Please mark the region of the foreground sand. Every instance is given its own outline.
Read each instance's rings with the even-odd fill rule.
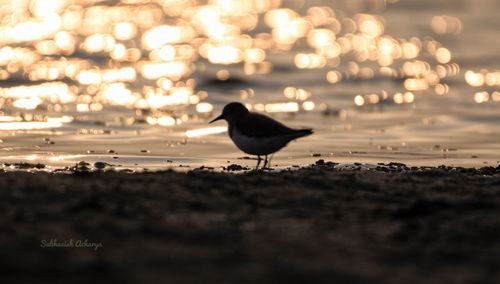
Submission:
[[[500,276],[500,168],[466,169],[435,168],[406,170],[400,164],[367,171],[334,169],[331,163],[320,163],[312,167],[276,173],[253,172],[236,174],[195,171],[187,173],[165,172],[135,174],[115,173],[34,174],[22,172],[0,173],[0,240],[2,283],[370,283],[494,283]],[[50,247],[51,239],[53,243],[74,241],[73,247]]]

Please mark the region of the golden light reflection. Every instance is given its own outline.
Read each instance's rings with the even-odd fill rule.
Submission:
[[[160,108],[171,105],[183,105],[188,104],[190,100],[190,96],[192,95],[192,89],[185,87],[178,87],[170,89],[170,92],[166,94],[161,91],[156,90],[156,91],[152,90],[146,93],[146,100],[148,104],[151,108]]]
[[[441,47],[436,50],[436,58],[438,62],[444,64],[450,62],[451,58],[451,52],[446,48]]]
[[[306,111],[310,111],[314,110],[316,106],[314,102],[310,101],[306,101],[302,103],[302,108]]]
[[[4,98],[27,99],[19,102],[20,105],[27,104],[32,105],[36,102],[38,102],[37,98],[40,99],[46,99],[52,102],[69,103],[75,101],[76,97],[73,91],[69,86],[64,83],[58,82],[53,82],[49,83],[44,83],[39,85],[29,86],[21,86],[6,88],[0,88],[0,96]],[[29,99],[34,99],[30,102]]]
[[[407,92],[403,93],[398,93],[394,94],[393,99],[393,100],[396,104],[411,103],[414,101],[414,96],[412,92]]]
[[[473,98],[475,102],[479,104],[484,103],[486,103],[490,101],[495,102],[499,102],[500,100],[500,92],[496,91],[492,92],[491,94],[485,91],[481,91],[483,92],[477,92],[475,93]]]
[[[196,111],[200,113],[209,113],[213,111],[213,105],[209,103],[198,103],[196,106]]]
[[[115,44],[115,38],[108,34],[92,34],[85,39],[83,45],[83,49],[90,53],[107,52],[112,51]]]
[[[142,44],[145,49],[150,50],[160,48],[166,44],[174,44],[188,42],[195,37],[196,34],[193,28],[187,25],[174,26],[166,25],[162,25],[153,28],[147,31],[142,37]]]
[[[438,16],[435,16],[431,18],[430,24],[433,31],[437,34],[457,34],[461,33],[462,29],[462,22],[458,18],[446,15],[442,15]]]
[[[361,106],[365,104],[365,100],[363,96],[359,95],[356,95],[354,99],[354,102],[356,106]]]
[[[172,126],[176,124],[176,119],[172,117],[168,116],[162,116],[156,119],[156,123],[161,126]]]
[[[136,109],[150,125],[174,126],[196,117],[204,117],[214,109],[207,91],[198,86],[198,72],[204,72],[209,64],[217,64],[214,75],[220,82],[239,77],[238,67],[249,77],[272,73],[275,65],[275,58],[284,55],[298,68],[295,72],[308,72],[312,69],[321,69],[321,79],[332,84],[342,84],[354,80],[373,80],[389,78],[400,81],[400,92],[379,92],[356,95],[353,104],[357,106],[391,103],[396,105],[415,102],[421,93],[433,91],[438,95],[449,94],[448,78],[460,74],[460,69],[450,49],[437,40],[429,37],[416,37],[402,38],[389,34],[384,18],[375,14],[361,13],[352,15],[335,7],[317,6],[304,0],[296,7],[279,0],[225,0],[195,1],[173,0],[159,1],[123,0],[118,3],[106,1],[33,0],[29,1],[7,1],[2,7],[0,29],[0,81],[21,80],[22,84],[0,86],[0,105],[16,116],[20,112],[29,114],[41,111],[60,112],[76,111],[76,115],[87,115],[104,110],[110,105]],[[283,90],[285,102],[255,104],[253,109],[272,113],[308,111],[318,109],[313,94],[304,88],[287,86]],[[472,87],[500,86],[500,70],[467,70],[464,80]],[[435,34],[459,34],[462,29],[461,20],[447,15],[437,15],[429,22]],[[239,91],[241,100],[261,98],[252,88]],[[382,9],[394,1],[367,1],[366,7]],[[487,97],[496,102],[497,93],[488,89]],[[485,100],[485,92],[478,92],[476,102]],[[47,121],[47,123],[67,123],[62,120]]]
[[[474,101],[477,103],[485,103],[489,101],[489,94],[486,92],[476,92],[474,95]]]
[[[122,83],[114,83],[105,86],[101,91],[101,95],[104,99],[106,101],[110,104],[116,105],[131,106],[135,103],[138,97],[129,89]]]
[[[15,101],[14,101],[13,105],[18,108],[24,108],[22,109],[32,110],[38,108],[36,107],[42,103],[42,100],[38,97],[32,97],[30,98],[22,98]]]
[[[294,102],[290,102],[286,103],[277,103],[265,104],[264,107],[264,111],[269,113],[286,112],[297,112],[299,111],[299,107],[298,103]]]
[[[300,69],[315,69],[324,67],[326,64],[326,60],[323,56],[316,54],[312,53],[308,54],[300,53],[295,56],[295,65]]]
[[[333,84],[340,82],[342,79],[342,74],[338,71],[328,71],[326,77],[328,81],[329,82]]]
[[[499,102],[500,100],[500,92],[496,91],[491,94],[491,99],[495,102]]]
[[[248,48],[250,49],[246,49],[245,52],[244,59],[245,57],[245,62],[252,63],[260,63],[264,61],[266,57],[266,55],[263,49],[257,48]]]
[[[190,130],[186,131],[185,134],[188,138],[191,138],[196,137],[209,135],[223,133],[228,131],[226,130],[228,130],[226,126],[221,126],[219,127],[213,127],[205,128]]]
[[[49,159],[50,161],[57,162],[72,159],[78,159],[86,156],[84,155],[59,155],[55,156],[51,156]]]
[[[307,38],[309,45],[315,48],[319,48],[331,45],[333,44],[336,37],[334,32],[332,30],[326,29],[315,29],[313,30],[312,30],[308,33]]]
[[[22,118],[20,117],[14,116],[10,116],[0,115],[0,122],[7,122],[22,121]]]
[[[170,78],[176,81],[180,79],[190,73],[190,69],[186,61],[174,60],[176,61],[164,62],[141,62],[140,66],[141,74],[145,79],[152,80],[164,77]]]
[[[311,97],[311,93],[305,90],[306,89],[291,87],[286,87],[283,92],[286,98],[293,100],[297,100],[304,101]]]
[[[479,71],[481,72],[475,72],[471,70],[466,71],[465,74],[465,80],[470,86],[475,87],[482,87],[480,86],[486,85],[491,87],[496,86],[500,86],[500,71],[496,70],[494,71],[490,71],[486,69],[483,69]]]
[[[449,86],[446,84],[437,84],[435,87],[435,93],[438,95],[444,95],[448,93],[449,91]]]
[[[423,79],[406,79],[404,83],[404,85],[407,90],[414,91],[419,91],[428,89],[428,84],[427,80]]]
[[[130,22],[120,22],[113,25],[113,35],[116,39],[121,40],[129,40],[134,38],[137,34],[137,28],[135,24]]]
[[[243,59],[243,55],[240,49],[237,48],[232,46],[220,46],[218,47],[214,47],[209,49],[207,57],[210,62],[216,64],[233,64],[241,62]]]
[[[364,14],[358,14],[355,18],[359,29],[362,34],[368,38],[372,39],[377,37],[383,34],[384,30],[384,26],[380,18],[376,16],[372,15]]]
[[[6,131],[23,130],[44,129],[56,128],[60,127],[64,124],[60,122],[38,122],[32,121],[30,122],[0,122],[0,130]]]
[[[477,87],[482,86],[484,83],[484,78],[482,74],[473,72],[473,71],[468,70],[465,74],[465,79],[468,84],[472,86]]]
[[[224,69],[217,71],[216,75],[217,79],[221,81],[225,81],[229,79],[231,76],[229,72],[230,71],[228,71]]]

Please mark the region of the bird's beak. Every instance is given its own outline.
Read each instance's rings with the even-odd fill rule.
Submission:
[[[212,123],[219,120],[223,119],[223,114],[222,114],[218,116],[209,122],[210,123]]]

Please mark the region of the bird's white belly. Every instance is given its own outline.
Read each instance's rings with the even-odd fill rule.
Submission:
[[[255,155],[268,155],[277,151],[284,147],[290,140],[283,137],[277,136],[265,138],[266,137],[249,137],[244,135],[234,128],[230,136],[230,137],[237,147],[244,152],[248,154]]]

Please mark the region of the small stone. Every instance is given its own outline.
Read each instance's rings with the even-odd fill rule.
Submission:
[[[315,164],[318,165],[324,165],[325,163],[324,159],[319,159],[321,160],[316,161]]]
[[[106,163],[102,162],[95,162],[94,165],[95,168],[100,169],[104,169],[107,165]]]
[[[228,166],[225,169],[228,171],[237,171],[248,170],[248,168],[247,167],[243,167],[240,165],[236,164],[232,164]]]

